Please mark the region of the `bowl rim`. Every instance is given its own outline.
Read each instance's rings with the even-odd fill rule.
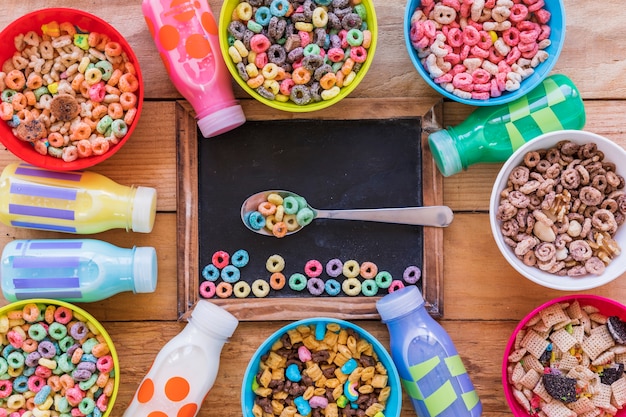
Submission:
[[[103,416],[106,417],[110,415],[118,395],[120,383],[120,366],[119,359],[116,348],[108,332],[98,320],[88,312],[82,308],[74,304],[59,300],[43,298],[35,298],[16,301],[0,307],[0,315],[22,308],[28,304],[38,304],[53,305],[65,307],[80,315],[90,322],[100,333],[108,345],[113,360],[115,373],[115,379],[113,391],[109,399],[107,409]]]
[[[27,143],[20,141],[12,134],[10,126],[7,135],[0,131],[0,142],[14,155],[23,161],[42,168],[60,171],[80,170],[92,167],[108,159],[120,150],[135,130],[142,112],[145,92],[143,76],[138,58],[129,42],[112,24],[89,12],[79,9],[67,7],[47,7],[29,12],[15,19],[0,32],[0,39],[13,34],[15,26],[24,22],[30,23],[33,18],[37,23],[47,21],[41,16],[48,15],[60,16],[56,18],[51,18],[50,22],[54,21],[61,22],[70,21],[76,17],[92,20],[99,26],[107,27],[109,31],[117,37],[116,41],[124,44],[124,51],[135,68],[139,88],[137,93],[137,109],[133,123],[129,125],[126,135],[122,138],[104,154],[77,159],[71,162],[67,162],[49,155],[42,155],[29,148]],[[41,27],[33,29],[41,35]]]
[[[362,327],[358,325],[345,320],[326,317],[313,317],[292,322],[281,327],[268,336],[263,342],[255,351],[248,362],[242,381],[241,393],[240,397],[243,417],[253,417],[245,412],[250,409],[246,407],[246,394],[250,386],[251,379],[256,373],[260,359],[263,353],[269,350],[272,344],[288,331],[302,325],[337,323],[343,328],[348,328],[356,331],[370,342],[379,357],[380,362],[383,356],[390,366],[386,366],[389,378],[389,385],[393,384],[398,388],[393,390],[396,393],[388,399],[388,405],[393,399],[398,415],[390,415],[387,417],[399,417],[402,406],[402,391],[400,378],[396,367],[390,354],[378,339]]]
[[[602,296],[597,295],[580,293],[581,294],[571,294],[557,297],[547,301],[535,308],[520,320],[508,339],[506,346],[503,352],[501,372],[501,381],[507,404],[515,417],[530,417],[526,412],[519,412],[517,402],[512,393],[511,386],[508,382],[508,357],[515,343],[516,336],[521,329],[540,311],[550,306],[558,303],[569,302],[576,300],[586,300],[585,303],[600,308],[604,307],[604,310],[609,309],[622,311],[626,316],[626,306],[615,300]]]
[[[227,28],[231,21],[232,12],[238,3],[238,0],[225,0],[222,5],[219,17],[219,31],[218,38],[222,54],[228,70],[235,82],[252,98],[272,108],[283,111],[293,113],[305,113],[317,111],[328,108],[345,98],[357,88],[368,72],[374,59],[378,41],[378,29],[377,16],[373,0],[362,0],[361,4],[365,4],[367,9],[368,17],[368,29],[372,34],[370,46],[367,51],[367,58],[361,67],[355,78],[349,86],[342,87],[338,95],[332,99],[311,103],[301,106],[291,102],[282,102],[275,100],[269,100],[261,96],[249,86],[239,75],[237,70],[228,53]]]
[[[560,130],[542,134],[524,144],[513,153],[501,167],[492,187],[489,206],[489,218],[492,235],[501,254],[516,271],[531,281],[548,288],[565,291],[578,291],[592,289],[606,284],[616,279],[626,271],[626,263],[612,262],[606,269],[610,269],[599,276],[588,275],[574,278],[552,274],[540,270],[536,268],[523,265],[504,241],[499,226],[499,221],[495,218],[500,198],[500,193],[511,170],[518,165],[526,152],[533,149],[544,149],[553,145],[562,140],[570,140],[580,143],[595,142],[605,155],[621,155],[626,161],[626,150],[608,138],[592,132],[581,130]],[[626,225],[621,225],[618,232],[621,237],[626,232]],[[566,281],[569,286],[565,287],[560,282]],[[615,160],[614,156],[607,159]],[[621,268],[617,266],[623,264]]]
[[[538,66],[541,75],[523,81],[523,87],[513,92],[503,94],[499,97],[491,98],[487,100],[466,99],[457,96],[441,87],[433,81],[428,73],[424,68],[417,56],[417,51],[413,48],[410,38],[410,27],[411,17],[417,5],[421,4],[421,0],[409,0],[405,9],[404,24],[404,31],[405,45],[410,59],[413,65],[424,81],[437,92],[445,97],[460,103],[475,106],[493,106],[510,103],[526,94],[535,88],[548,76],[558,60],[563,48],[565,41],[566,29],[567,23],[565,6],[563,0],[545,0],[546,5],[551,4],[555,4],[561,19],[560,31],[561,35],[555,50],[551,55],[549,59]],[[550,38],[552,41],[552,33]],[[553,16],[557,13],[552,13]]]

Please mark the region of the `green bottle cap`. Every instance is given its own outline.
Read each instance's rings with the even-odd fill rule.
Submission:
[[[462,161],[454,140],[447,130],[444,129],[431,133],[428,138],[429,146],[438,168],[443,175],[447,177],[462,171],[463,169]]]

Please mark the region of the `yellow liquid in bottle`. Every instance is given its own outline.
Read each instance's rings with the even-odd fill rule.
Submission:
[[[132,225],[133,200],[136,193],[136,188],[121,185],[99,174],[91,172],[61,172],[49,171],[21,163],[12,163],[5,168],[0,179],[0,221],[11,226],[81,234],[90,234],[116,228],[130,229]],[[155,210],[153,206],[150,222],[152,225]]]

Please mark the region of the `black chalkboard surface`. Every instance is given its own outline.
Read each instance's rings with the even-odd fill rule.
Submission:
[[[284,274],[288,278],[294,272],[304,273],[304,264],[311,259],[317,259],[324,265],[331,259],[369,261],[376,263],[379,269],[389,271],[395,279],[402,279],[403,270],[412,264],[421,268],[424,248],[423,227],[356,221],[318,219],[295,234],[281,239],[255,234],[243,225],[240,218],[240,207],[247,196],[263,190],[284,189],[303,195],[314,208],[332,209],[422,206],[421,132],[420,117],[394,120],[302,120],[250,121],[238,128],[215,138],[198,140],[198,216],[199,272],[211,261],[212,254],[219,250],[231,253],[243,248],[249,253],[250,263],[241,270],[241,279],[251,283],[258,278],[270,279],[265,264],[269,256],[279,253],[285,260]],[[269,297],[312,297],[307,291],[293,292],[286,286],[283,290],[270,292]]]

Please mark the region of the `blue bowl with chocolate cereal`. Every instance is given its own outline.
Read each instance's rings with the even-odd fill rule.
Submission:
[[[555,66],[564,44],[566,31],[565,8],[562,0],[507,2],[486,1],[473,4],[456,2],[457,6],[444,5],[441,0],[409,0],[405,10],[404,25],[405,44],[410,58],[415,68],[427,84],[446,98],[465,104],[476,106],[488,106],[508,103],[521,97],[539,85]]]
[[[399,417],[401,412],[402,392],[399,375],[389,353],[377,339],[361,327],[343,320],[319,317],[293,322],[279,329],[263,342],[252,357],[246,369],[242,385],[241,398],[243,417],[251,417],[266,413],[273,414],[271,402],[287,407],[283,399],[286,392],[296,398],[293,412],[308,416],[313,408],[323,408],[327,414],[347,406],[361,407],[368,415],[375,415],[379,410],[387,417]],[[330,401],[326,395],[326,388],[332,388],[334,401]],[[275,381],[278,374],[283,380]],[[315,387],[316,383],[324,388]]]

